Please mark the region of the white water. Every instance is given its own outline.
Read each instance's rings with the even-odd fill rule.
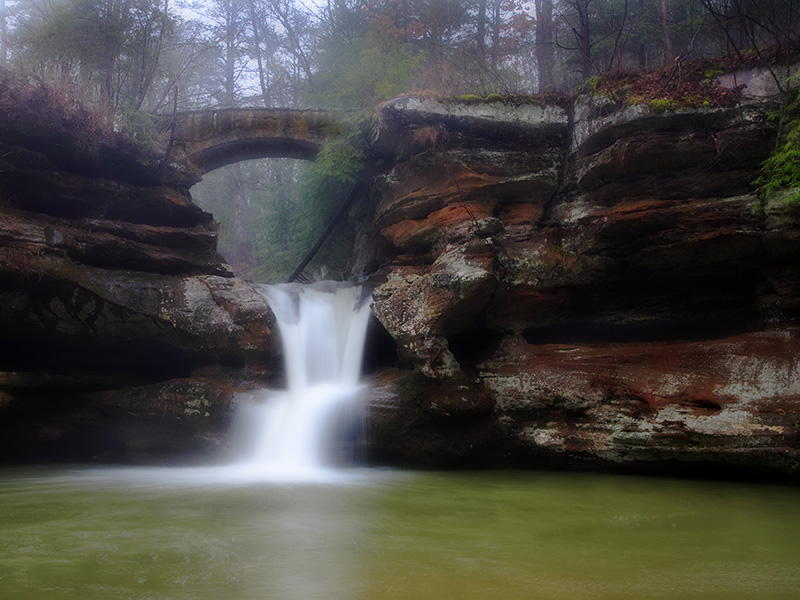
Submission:
[[[264,286],[260,289],[276,316],[283,345],[287,384],[285,391],[265,390],[253,395],[252,401],[241,404],[237,416],[236,434],[243,445],[243,458],[235,467],[254,476],[293,480],[314,480],[331,478],[333,464],[341,461],[349,438],[353,437],[360,424],[362,387],[360,379],[367,325],[370,312],[370,299],[366,289],[345,283],[323,282],[310,286],[288,284],[277,286]]]

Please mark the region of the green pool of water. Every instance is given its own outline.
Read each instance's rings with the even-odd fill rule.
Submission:
[[[0,597],[4,600],[41,599],[199,599],[203,600],[296,599],[614,599],[800,599],[800,488],[746,484],[589,475],[524,473],[437,473],[357,471],[340,480],[311,484],[227,480],[211,471],[158,469],[64,470],[0,470]]]

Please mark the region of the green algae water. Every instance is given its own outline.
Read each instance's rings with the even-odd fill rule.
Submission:
[[[356,470],[316,483],[284,483],[232,478],[214,469],[16,469],[0,471],[0,597],[5,600],[52,599],[199,599],[203,600],[520,598],[539,599],[800,599],[800,488],[749,484],[591,475],[514,472],[486,473],[432,473]]]

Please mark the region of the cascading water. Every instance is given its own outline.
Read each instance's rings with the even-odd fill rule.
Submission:
[[[342,443],[352,438],[360,423],[360,398],[363,388],[359,381],[371,301],[368,290],[351,284],[335,282],[322,282],[311,286],[288,284],[277,286],[262,286],[260,290],[275,314],[283,345],[287,384],[286,391],[263,391],[239,409],[237,429],[244,445],[241,467],[269,477],[295,479],[319,478],[342,453]]]

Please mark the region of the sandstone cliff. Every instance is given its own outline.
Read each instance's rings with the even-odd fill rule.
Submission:
[[[375,172],[368,200],[350,214],[361,219],[358,264],[375,284],[374,312],[390,336],[386,357],[397,352],[397,366],[373,374],[370,451],[375,463],[439,466],[514,466],[798,477],[800,381],[800,223],[777,204],[759,207],[750,185],[775,140],[768,104],[756,103],[725,109],[684,109],[656,115],[644,105],[620,109],[600,97],[584,97],[568,105],[441,103],[407,96],[384,105],[377,118],[372,143]],[[245,381],[274,372],[269,308],[250,285],[231,277],[215,250],[216,237],[211,217],[193,205],[187,190],[195,178],[179,170],[143,160],[123,147],[91,144],[58,123],[34,129],[0,116],[0,338],[0,456],[16,459],[42,458],[152,460],[182,451],[213,452],[229,417],[233,392]]]
[[[0,428],[0,455],[5,459],[43,458],[137,460],[174,451],[201,450],[224,425],[231,394],[225,387],[224,367],[268,369],[270,330],[266,303],[250,286],[231,277],[227,267],[216,252],[216,233],[211,216],[192,204],[188,189],[196,177],[159,163],[108,140],[88,140],[82,132],[55,122],[43,124],[6,112],[0,119]]]
[[[396,340],[402,367],[378,377],[372,413],[374,453],[380,459],[437,465],[508,465],[682,472],[776,473],[798,477],[800,383],[800,222],[776,205],[760,207],[750,185],[774,144],[775,131],[764,102],[719,109],[681,109],[657,115],[644,105],[619,109],[603,97],[584,97],[565,107],[530,104],[449,104],[407,96],[384,105],[373,134],[373,146],[386,162],[373,184],[374,227],[381,282],[375,290],[374,312]]]

